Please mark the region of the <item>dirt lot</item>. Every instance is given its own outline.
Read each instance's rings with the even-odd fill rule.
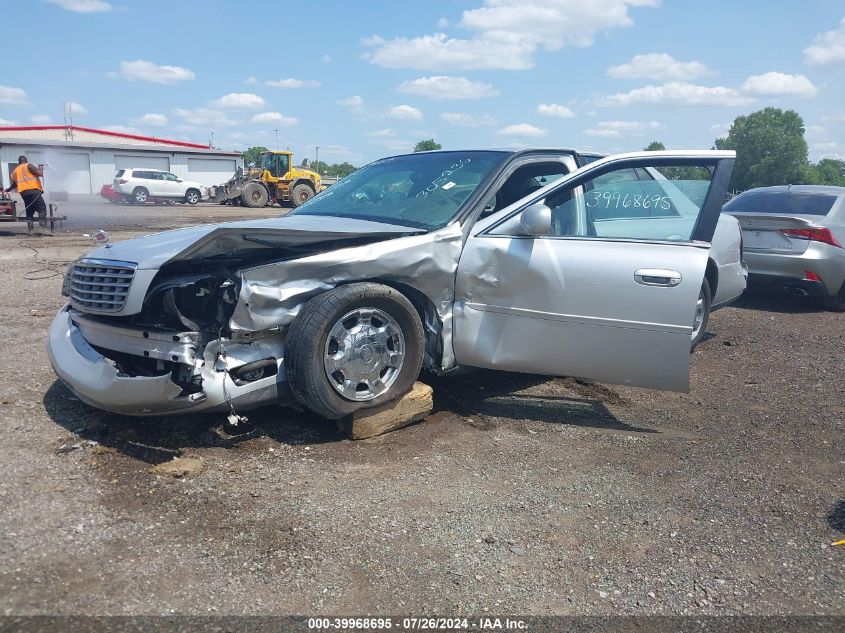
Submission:
[[[521,614],[845,614],[845,548],[830,545],[845,536],[845,362],[845,315],[821,312],[807,302],[755,294],[712,316],[709,339],[692,356],[692,393],[667,394],[560,379],[480,372],[434,383],[437,411],[421,424],[369,441],[342,440],[333,426],[288,409],[268,408],[252,413],[250,425],[234,436],[224,430],[220,415],[139,420],[102,413],[80,403],[54,378],[45,353],[46,328],[60,304],[61,264],[88,250],[91,243],[77,233],[50,238],[29,238],[0,233],[0,333],[5,361],[0,368],[0,613],[9,614],[316,614],[506,613]],[[180,479],[154,474],[149,469],[176,456],[200,457],[205,468],[198,476]],[[147,225],[167,227],[177,222],[169,216]]]

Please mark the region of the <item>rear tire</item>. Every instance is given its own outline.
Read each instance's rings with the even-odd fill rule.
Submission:
[[[837,312],[845,312],[845,284],[843,284],[838,293],[834,295],[824,295],[823,300],[823,305],[827,310]]]
[[[201,194],[198,190],[194,189],[189,189],[186,193],[184,201],[190,205],[196,205],[200,200]]]
[[[260,208],[266,206],[269,198],[268,190],[261,184],[257,182],[252,182],[247,184],[243,187],[243,191],[240,198],[243,205],[252,208]]]
[[[290,192],[290,199],[293,207],[295,208],[311,199],[315,194],[314,190],[308,185],[304,183],[300,183],[293,187]]]
[[[295,398],[302,406],[327,419],[338,419],[357,410],[381,405],[402,395],[411,389],[419,374],[422,365],[424,338],[422,324],[416,309],[401,292],[381,284],[365,282],[341,286],[311,299],[303,308],[289,329],[286,339],[285,365],[288,381]]]
[[[705,334],[711,311],[712,303],[712,296],[709,282],[705,276],[703,281],[696,307],[693,323],[693,328],[690,352],[692,352],[701,341]]]
[[[132,201],[136,204],[144,204],[149,201],[149,193],[147,189],[143,187],[138,187],[133,190],[132,197]]]

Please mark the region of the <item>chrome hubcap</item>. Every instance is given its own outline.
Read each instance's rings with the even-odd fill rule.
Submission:
[[[702,326],[704,318],[705,308],[705,296],[702,288],[697,301],[693,324],[692,339],[696,338]]]
[[[331,329],[327,338],[324,354],[324,368],[329,381],[338,393],[349,400],[367,401],[385,393],[397,379],[403,365],[405,349],[404,337],[398,323],[386,312],[373,308],[357,308],[341,317]]]

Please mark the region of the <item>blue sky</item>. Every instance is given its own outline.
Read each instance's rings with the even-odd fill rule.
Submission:
[[[845,7],[840,0],[785,1],[595,0],[553,0],[331,1],[300,4],[262,0],[239,2],[216,0],[33,0],[25,5],[32,16],[20,27],[6,11],[7,59],[0,81],[0,125],[62,124],[64,102],[72,103],[74,124],[208,143],[212,136],[216,147],[240,150],[255,144],[286,147],[313,160],[318,145],[321,160],[361,163],[411,148],[418,139],[434,137],[446,147],[573,146],[610,152],[637,149],[656,139],[673,148],[708,148],[737,116],[770,105],[797,110],[804,117],[811,158],[845,157]]]

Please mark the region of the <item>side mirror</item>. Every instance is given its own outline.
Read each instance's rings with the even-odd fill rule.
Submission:
[[[522,211],[517,229],[518,235],[531,236],[535,236],[548,235],[551,230],[551,209],[543,202],[539,202],[531,205]]]
[[[184,181],[180,178],[177,178],[176,182],[178,183],[182,183]]]

